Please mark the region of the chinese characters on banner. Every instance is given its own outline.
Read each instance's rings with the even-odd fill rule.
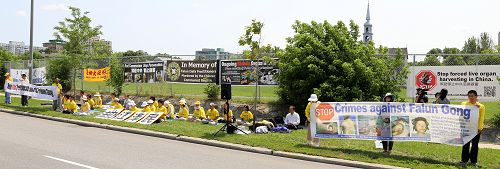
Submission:
[[[108,80],[110,77],[110,67],[104,67],[106,68],[96,69],[89,69],[91,68],[84,69],[84,81],[89,82],[102,82]]]

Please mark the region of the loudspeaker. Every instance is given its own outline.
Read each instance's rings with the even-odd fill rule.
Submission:
[[[226,100],[231,100],[231,84],[221,84],[221,99]]]

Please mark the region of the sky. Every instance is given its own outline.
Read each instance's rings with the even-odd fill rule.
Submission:
[[[328,20],[331,24],[340,21],[347,23],[353,19],[362,28],[366,16],[367,0],[245,0],[145,0],[35,0],[34,45],[39,46],[53,38],[54,26],[65,18],[70,16],[68,7],[73,6],[89,12],[93,25],[103,25],[101,38],[112,41],[114,52],[130,50],[143,50],[151,54],[164,53],[175,55],[190,55],[203,48],[222,48],[233,53],[239,53],[248,47],[238,46],[238,39],[244,32],[244,27],[250,24],[253,18],[263,22],[262,43],[282,47],[286,47],[286,38],[294,35],[292,24],[297,20],[304,22]],[[488,0],[467,1],[463,0],[421,0],[417,1],[403,0],[371,0],[370,4],[371,20],[373,27],[373,39],[376,45],[392,47],[407,47],[410,53],[425,53],[432,48],[456,47],[461,48],[467,38],[478,35],[482,32],[488,32],[497,44],[500,27],[500,1]],[[30,0],[0,0],[0,14],[2,23],[0,27],[0,42],[22,41],[29,45],[29,22]]]

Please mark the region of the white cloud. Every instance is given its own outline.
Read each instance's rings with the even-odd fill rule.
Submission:
[[[64,4],[46,4],[48,5],[43,5],[42,8],[42,10],[47,11],[67,11],[68,9],[68,7]]]
[[[27,16],[27,12],[23,10],[18,10],[20,11],[16,11],[16,16],[19,16],[23,17]]]

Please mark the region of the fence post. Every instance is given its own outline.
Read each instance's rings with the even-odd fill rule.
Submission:
[[[414,83],[415,77],[415,73],[416,59],[416,55],[413,55],[413,61],[412,74],[411,78],[414,79],[409,81],[413,83],[413,84],[409,85],[414,87],[411,90],[410,88],[411,92],[412,102],[415,102],[415,86],[413,86],[417,83],[415,81]]]

